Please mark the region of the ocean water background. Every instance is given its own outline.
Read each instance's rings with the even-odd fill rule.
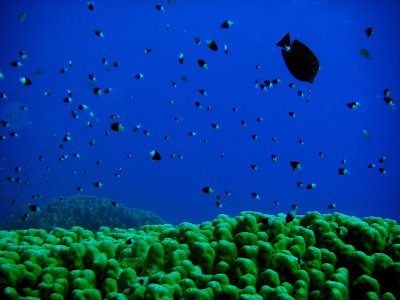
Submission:
[[[0,12],[0,67],[4,76],[0,81],[0,91],[8,96],[0,101],[0,113],[3,120],[9,112],[15,114],[8,128],[0,127],[0,134],[7,137],[0,141],[1,218],[6,221],[7,214],[27,212],[27,203],[42,205],[55,198],[77,194],[76,186],[84,187],[81,193],[106,197],[126,205],[152,211],[173,224],[185,221],[198,223],[224,213],[233,216],[244,210],[253,210],[271,214],[290,212],[292,203],[298,205],[299,215],[313,209],[326,214],[335,211],[361,217],[373,215],[399,220],[400,206],[400,117],[398,109],[393,110],[383,101],[383,91],[388,87],[395,102],[399,97],[399,1],[171,1],[94,1],[94,11],[89,10],[85,1],[2,1]],[[287,32],[308,46],[318,57],[321,68],[313,84],[298,81],[288,71],[276,44]],[[281,82],[265,91],[255,87],[254,82],[279,78]],[[112,132],[108,126],[117,120],[126,128],[121,132]],[[92,87],[113,88],[109,94],[95,95]],[[155,148],[161,155],[161,161],[152,161],[148,153]],[[293,172],[289,164],[291,160],[299,161],[303,169]],[[23,86],[18,79],[24,75],[32,80],[32,86]],[[220,49],[213,51],[207,47],[206,40],[214,40]],[[357,110],[350,110],[345,104],[354,101],[361,103]],[[219,28],[225,19],[236,22],[228,29]],[[361,48],[367,49],[372,58],[367,60],[358,53]],[[197,65],[198,58],[207,61],[208,69],[204,70]],[[63,103],[68,89],[72,91],[72,103]],[[200,190],[205,186],[213,187],[215,193],[205,194]],[[347,168],[351,174],[339,176],[337,168]],[[364,29],[372,26],[375,32],[367,39]],[[88,81],[88,72],[98,78],[91,86]],[[8,182],[7,177],[22,178],[22,183]],[[16,19],[23,10],[27,14],[23,23]],[[104,32],[104,38],[97,37],[93,32],[96,28]],[[19,60],[24,66],[15,68],[8,63]],[[17,53],[22,49],[29,56],[23,60]],[[65,143],[61,141],[67,131],[72,139]],[[306,190],[307,183],[316,183],[316,189]],[[100,189],[92,186],[97,180],[104,184]],[[79,119],[71,118],[71,110],[77,111]],[[183,159],[169,158],[170,154],[183,155]],[[80,103],[89,108],[83,111],[76,109]],[[138,123],[143,126],[136,133],[132,129]],[[370,141],[362,134],[363,129],[370,133]],[[156,10],[155,4],[161,4],[166,11]],[[252,192],[259,193],[259,201],[251,197]],[[183,65],[178,62],[180,52],[184,55]],[[382,155],[388,157],[384,163],[377,162]],[[197,89],[206,89],[207,96],[201,95]],[[41,70],[43,75],[33,76],[34,70]],[[270,154],[277,155],[277,163],[272,162]],[[221,129],[212,129],[211,123],[217,123]],[[64,75],[59,72],[65,65],[68,70]],[[69,155],[63,162],[57,159],[62,155]],[[384,168],[388,174],[380,174],[378,167]],[[193,41],[196,37],[202,39],[199,46]],[[151,136],[143,135],[142,129],[149,130]],[[139,80],[133,77],[138,73],[145,75]],[[201,110],[194,105],[195,100],[202,104]],[[18,110],[19,105],[27,106],[27,111]],[[223,52],[223,44],[228,46],[228,55]],[[8,132],[17,132],[19,137],[11,137]],[[114,114],[121,116],[118,120],[109,119]],[[371,163],[378,165],[371,170],[366,166]],[[298,181],[305,183],[300,189],[295,185]],[[103,57],[107,59],[108,66],[100,62]],[[111,65],[114,61],[120,62],[116,69]],[[304,91],[304,97],[298,97],[298,90]],[[294,112],[297,118],[291,118],[287,112]],[[44,91],[50,91],[51,96],[43,97]],[[79,153],[81,158],[74,158],[71,153]],[[215,206],[216,201],[222,202],[222,208]],[[16,166],[22,167],[20,172],[13,171]],[[186,75],[188,80],[182,82],[181,75]],[[327,207],[333,203],[337,206],[332,210]],[[289,88],[290,81],[296,85],[294,89]],[[251,164],[257,165],[257,170],[250,169]],[[196,136],[188,136],[188,132],[196,132]],[[120,178],[113,176],[120,169]],[[93,138],[96,145],[88,146]],[[146,47],[153,51],[144,54]]]

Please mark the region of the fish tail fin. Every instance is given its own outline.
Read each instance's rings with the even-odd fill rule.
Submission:
[[[289,47],[290,47],[290,37],[289,32],[275,45],[282,47],[282,48]]]

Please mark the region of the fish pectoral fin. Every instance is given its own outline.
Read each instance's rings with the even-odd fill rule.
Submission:
[[[276,45],[281,47],[283,48],[290,47],[291,43],[290,42],[290,38],[289,31]]]

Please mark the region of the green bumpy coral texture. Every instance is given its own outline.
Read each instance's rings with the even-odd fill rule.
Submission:
[[[305,299],[315,300],[366,299],[400,299],[400,226],[393,220],[371,217],[361,219],[338,213],[322,215],[317,212],[309,212],[305,215],[296,217],[291,223],[285,223],[285,214],[267,215],[256,212],[243,212],[234,218],[223,215],[199,225],[184,223],[174,226],[168,224],[143,226],[138,229],[124,229],[101,227],[96,233],[77,226],[68,229],[56,228],[48,233],[42,229],[0,231],[0,299],[113,299],[117,300],[132,299]]]

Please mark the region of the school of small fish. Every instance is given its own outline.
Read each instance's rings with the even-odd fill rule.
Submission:
[[[319,63],[316,57],[309,48],[297,40],[291,41],[288,33],[275,45],[280,46],[284,61],[290,73],[298,80],[313,83],[319,69]],[[88,127],[96,127],[98,122],[88,104],[75,102],[72,91],[68,89],[61,101],[67,105],[66,109],[72,118],[77,119],[85,112],[91,117],[84,125]],[[146,136],[152,136],[151,128],[146,128],[141,124],[137,124],[132,128],[127,127],[119,115],[114,113],[109,115],[108,130],[103,134],[107,136],[124,131],[132,131],[132,135],[140,133]],[[24,74],[24,61],[29,61],[29,55],[24,49],[17,52],[18,59],[8,60],[9,67],[21,69],[20,83],[22,89],[35,84],[35,77],[43,75],[43,70],[38,69],[31,74]],[[0,142],[6,144],[8,139],[18,138],[20,133],[15,129],[10,129],[10,124],[15,114],[23,115],[29,108],[23,105],[11,108],[11,112],[1,117],[0,123],[4,134],[0,135]],[[106,85],[94,74],[88,70],[87,74],[88,88],[95,96],[102,97],[113,92],[113,88]],[[230,196],[230,190],[218,191],[211,186],[198,186],[199,193],[208,195],[213,198],[214,205],[222,209],[224,203],[221,199],[221,195]],[[223,53],[229,55],[229,47],[212,39],[203,40],[197,37],[191,37],[193,47],[198,47],[202,42],[213,52],[223,51]],[[184,153],[160,153],[156,146],[148,151],[149,159],[162,164],[165,159],[183,159]],[[176,54],[176,64],[188,64],[196,68],[210,71],[208,62],[200,57],[193,61],[189,61],[182,52]],[[279,78],[260,79],[258,78],[253,81],[254,87],[263,91],[267,91],[277,85],[283,84]],[[29,185],[29,181],[22,179],[20,175],[25,166],[15,166],[7,177],[0,179],[17,184]],[[21,217],[22,221],[28,219],[30,214],[41,210],[34,202],[42,195],[36,191],[26,203],[27,211]],[[193,100],[193,108],[206,111],[212,110],[210,104],[204,105],[200,99],[208,95],[207,91],[199,85],[197,92],[200,98]],[[116,58],[111,61],[103,57],[100,62],[108,72],[120,67],[120,63]],[[372,169],[379,165],[377,169],[381,174],[386,174],[384,163],[387,157],[383,156],[378,160],[364,167]],[[67,129],[61,138],[53,135],[53,139],[60,139],[59,149],[65,150],[67,144],[73,137]],[[390,95],[390,88],[383,90],[383,102],[394,111],[395,101]],[[294,160],[282,163],[287,164],[288,172],[301,172],[302,168],[301,162]],[[219,27],[214,30],[228,30],[233,26],[241,26],[235,22],[228,19],[222,19]],[[72,153],[66,152],[57,157],[58,161],[67,161],[71,159],[79,159],[80,155],[77,151]],[[297,181],[293,183],[299,188],[310,190],[317,188],[317,183]],[[75,66],[70,59],[60,69],[54,70],[60,74],[68,73]],[[91,35],[106,42],[108,36],[99,28],[93,28]],[[286,218],[286,222],[290,222],[295,218],[298,206],[294,203]],[[306,90],[297,90],[297,96],[309,102],[311,89]],[[50,168],[46,163],[47,156],[45,152],[35,159],[42,165],[45,170]],[[144,74],[138,71],[132,73],[132,78],[136,81],[145,80],[147,73],[143,70]],[[361,104],[356,99],[345,104],[349,110],[357,110]],[[338,176],[351,175],[350,171],[344,167],[337,167]],[[249,199],[259,200],[263,198],[255,191],[248,191]],[[0,91],[0,100],[6,104],[10,100],[6,91]],[[223,131],[223,123],[215,122],[208,125],[213,129]],[[368,59],[373,59],[367,49],[360,49],[358,54]],[[272,163],[280,163],[279,158],[276,154],[270,152],[269,156]],[[167,13],[167,9],[163,5],[155,4],[154,8],[162,13]],[[17,16],[18,22],[24,22],[28,14],[24,11]],[[119,178],[123,172],[123,167],[116,167],[113,176]],[[86,3],[87,9],[96,13],[96,7],[92,1]],[[364,30],[367,38],[371,37],[374,28],[370,27]],[[100,188],[104,185],[100,179],[91,184],[96,188]],[[256,172],[260,168],[253,162],[249,162],[250,169]],[[194,139],[199,134],[195,131],[188,131],[187,136]],[[146,55],[152,56],[152,49],[144,47],[142,52]],[[88,147],[96,147],[96,139],[87,140]],[[43,97],[52,97],[52,90],[43,90]],[[0,70],[0,79],[4,79],[7,75],[6,68]],[[77,185],[74,189],[78,192],[84,192],[85,185]],[[368,141],[372,138],[367,130],[363,130],[362,133]],[[287,111],[289,118],[296,119],[296,113],[292,111]],[[191,79],[184,74],[179,77],[183,83]],[[257,134],[251,134],[250,139],[256,141],[260,138]],[[292,89],[296,88],[294,82],[289,82],[285,85]],[[182,122],[182,117],[177,116],[172,120],[177,123]],[[173,87],[178,87],[180,80],[170,82]],[[247,127],[246,120],[241,120],[239,126]],[[10,205],[15,205],[15,199],[7,199]],[[332,209],[336,208],[336,203],[331,203],[328,208]],[[264,117],[258,116],[255,121],[262,122]],[[167,102],[173,106],[175,100],[171,98]],[[298,139],[298,143],[302,145],[306,142],[302,139]],[[316,152],[316,156],[324,157],[322,152]],[[238,111],[238,107],[232,107],[232,113]],[[67,171],[77,175],[77,169]],[[103,164],[101,160],[96,160],[95,165]],[[224,159],[225,153],[221,152],[219,158]],[[202,143],[208,143],[207,139],[203,136]],[[261,65],[259,64],[251,68],[260,69]],[[165,135],[163,140],[168,140],[171,136]],[[274,136],[270,140],[274,142],[278,139]],[[113,201],[110,205],[116,207],[117,203]],[[133,155],[127,154],[125,158],[129,159]],[[274,205],[279,205],[279,201],[274,201]],[[171,25],[166,25],[165,30],[169,29]],[[347,161],[343,160],[339,163],[343,164]],[[90,172],[85,168],[84,173]]]

